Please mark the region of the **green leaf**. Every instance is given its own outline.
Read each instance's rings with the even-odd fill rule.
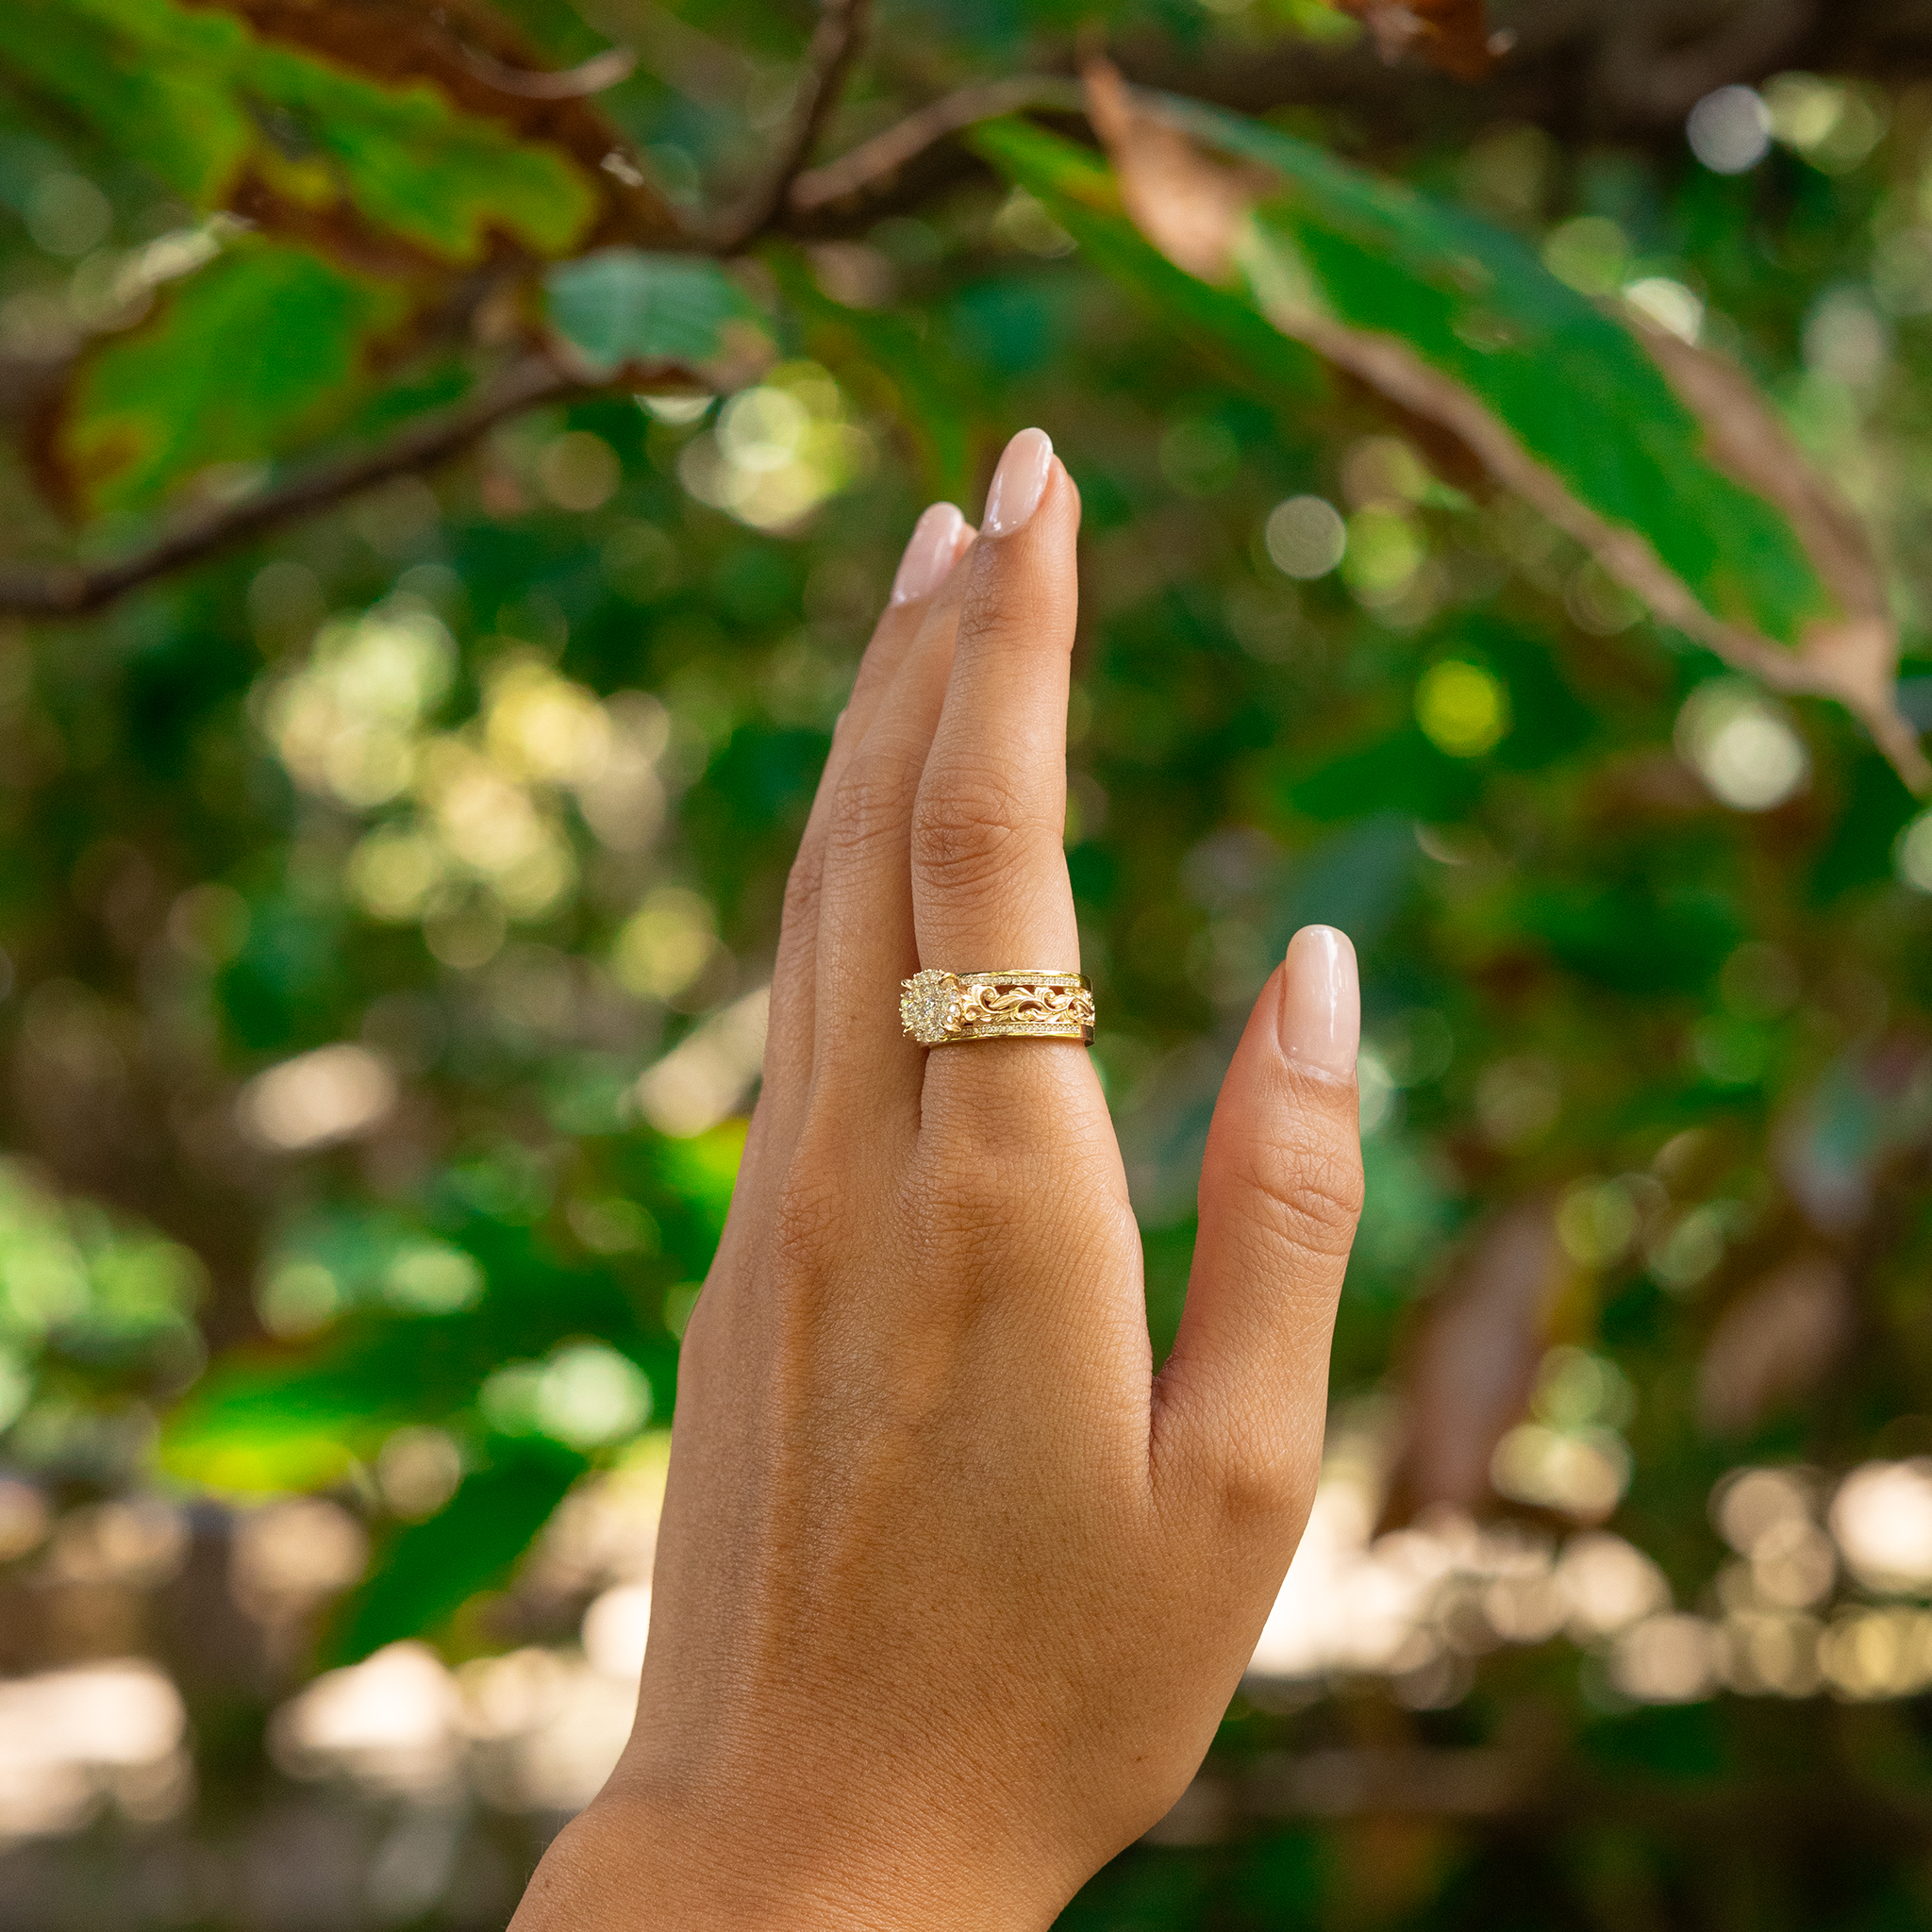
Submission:
[[[481,260],[497,234],[541,254],[562,254],[587,232],[598,208],[599,186],[569,154],[544,142],[525,139],[502,121],[457,111],[445,91],[418,78],[392,86],[257,32],[227,10],[157,0],[10,0],[0,11],[0,63],[61,111],[112,141],[139,128],[142,160],[175,192],[204,208],[242,203],[256,220],[299,219],[306,233],[322,233],[341,216],[376,226],[437,258],[460,263]]]
[[[1350,328],[1391,336],[1492,411],[1590,507],[1617,523],[1644,531],[1668,565],[1722,613],[1762,626],[1790,643],[1805,621],[1830,613],[1830,601],[1796,537],[1768,504],[1717,470],[1705,453],[1703,430],[1628,329],[1554,277],[1518,239],[1400,184],[1376,179],[1285,133],[1188,104],[1186,122],[1222,147],[1267,167],[1284,185],[1257,202],[1236,277],[1219,286],[1174,265],[1126,218],[1113,175],[1086,150],[1030,127],[992,123],[977,131],[976,145],[1083,241],[1103,236],[1100,263],[1167,302],[1185,295],[1184,317],[1205,323],[1266,375],[1277,375],[1283,327],[1269,316],[1296,299]]]
[[[448,1504],[433,1517],[403,1528],[389,1546],[370,1580],[346,1604],[328,1649],[329,1663],[352,1663],[391,1641],[435,1628],[474,1594],[499,1582],[513,1566],[588,1465],[584,1457],[541,1438],[492,1439],[491,1464],[466,1476]]]
[[[1628,890],[1593,881],[1584,886],[1554,884],[1522,891],[1510,905],[1513,927],[1541,939],[1562,965],[1601,985],[1626,993],[1646,994],[1666,991],[1694,991],[1708,983],[1745,934],[1736,908],[1725,897],[1687,885]]]
[[[1280,174],[1284,188],[1257,209],[1257,278],[1308,274],[1314,298],[1348,326],[1395,334],[1425,362],[1480,399],[1586,504],[1614,523],[1644,531],[1668,567],[1714,612],[1795,645],[1807,622],[1833,614],[1833,602],[1796,533],[1769,503],[1715,466],[1700,423],[1630,329],[1553,275],[1521,240],[1446,203],[1352,168],[1309,144],[1258,123],[1205,110],[1190,118],[1200,134]]]
[[[714,261],[691,257],[612,247],[551,268],[545,281],[548,310],[553,325],[595,375],[608,375],[627,363],[682,362],[698,368],[726,357],[735,325],[756,325],[757,309]]]
[[[347,274],[304,248],[244,241],[178,286],[151,321],[136,331],[104,339],[81,363],[56,420],[47,455],[70,499],[82,510],[138,509],[155,503],[175,483],[214,464],[258,462],[335,426],[364,392],[363,373],[369,341],[404,321],[408,300],[397,287]]]
[[[1321,384],[1321,362],[1298,342],[1291,341],[1252,307],[1175,266],[1125,218],[1112,174],[1092,151],[1020,121],[990,121],[972,131],[971,143],[1008,177],[1040,199],[1089,259],[1142,300],[1155,314],[1215,344],[1247,382],[1271,394],[1303,401]]]
[[[1088,151],[1017,123],[987,123],[973,137],[981,153],[1041,200],[1108,270],[1232,348],[1262,386],[1279,386],[1282,342],[1299,342],[1460,440],[1497,477],[1591,550],[1604,569],[1662,618],[1776,687],[1832,694],[1863,719],[1904,773],[1930,776],[1890,692],[1897,645],[1872,547],[1800,457],[1741,373],[1674,339],[1654,344],[1553,276],[1518,239],[1400,184],[1372,175],[1263,124],[1164,97],[1157,119],[1103,72],[1089,78],[1093,108],[1119,172],[1104,169]],[[1235,160],[1197,150],[1189,133]]]
[[[1320,822],[1346,821],[1367,813],[1391,811],[1427,823],[1442,823],[1461,816],[1481,791],[1481,774],[1466,762],[1446,757],[1411,724],[1370,744],[1356,747],[1293,779],[1283,789],[1286,801],[1297,810]]]

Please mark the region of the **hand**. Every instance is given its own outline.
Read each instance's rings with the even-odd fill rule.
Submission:
[[[634,1735],[603,1794],[552,1848],[514,1927],[1043,1927],[1089,1874],[1163,1815],[1191,1779],[1241,1676],[1303,1529],[1319,1466],[1332,1316],[1360,1202],[1355,1062],[1359,1009],[1353,948],[1329,928],[1304,929],[1259,996],[1223,1089],[1205,1158],[1196,1255],[1179,1339],[1158,1377],[1152,1372],[1137,1227],[1099,1080],[1078,1042],[1008,1039],[924,1049],[901,1036],[897,983],[918,968],[1077,970],[1077,935],[1062,846],[1069,660],[1075,629],[1078,494],[1041,432],[1023,431],[1002,458],[978,539],[948,505],[922,517],[841,722],[791,878],[774,981],[764,1081],[725,1234],[685,1340],[648,1649]]]

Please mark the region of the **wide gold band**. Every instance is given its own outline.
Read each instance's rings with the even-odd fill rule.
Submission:
[[[902,983],[900,1012],[906,1036],[929,1046],[982,1040],[1018,1037],[1091,1041],[1095,1011],[1089,981],[1081,974],[1019,969],[956,974],[927,968]]]

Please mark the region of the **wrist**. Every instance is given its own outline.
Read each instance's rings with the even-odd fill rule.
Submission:
[[[1061,1902],[1015,1898],[1010,1871],[991,1883],[986,1870],[972,1871],[874,1824],[860,1833],[794,1817],[739,1823],[689,1800],[608,1789],[560,1834],[545,1855],[510,1932],[1046,1932]]]

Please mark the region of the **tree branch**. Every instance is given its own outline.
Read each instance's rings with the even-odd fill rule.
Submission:
[[[79,616],[96,610],[134,588],[406,474],[426,469],[467,449],[497,424],[532,407],[589,392],[597,386],[559,369],[548,357],[535,354],[513,365],[468,402],[426,421],[412,424],[377,448],[318,466],[261,493],[183,523],[145,549],[98,563],[61,563],[38,570],[0,569],[0,614],[40,618]],[[658,373],[667,379],[685,373],[667,369]]]
[[[502,420],[531,407],[596,388],[540,354],[514,365],[480,394],[450,412],[408,427],[380,448],[318,467],[261,494],[192,519],[131,555],[93,564],[61,563],[39,569],[0,569],[0,616],[71,617],[93,612],[138,586],[406,474],[420,471],[462,451]],[[793,180],[811,153],[861,43],[871,0],[825,0],[801,73],[795,107],[768,182],[711,244],[718,255],[738,253],[782,214]],[[614,80],[629,57],[615,52],[566,75],[517,75],[514,92],[561,84],[571,96]],[[655,375],[696,381],[681,369],[665,368]],[[504,87],[507,69],[487,76],[491,85]]]
[[[1145,83],[1253,112],[1296,104],[1347,108],[1390,139],[1427,126],[1472,131],[1504,119],[1530,119],[1573,138],[1585,128],[1680,142],[1682,98],[1729,78],[1752,78],[1772,53],[1828,71],[1924,72],[1932,67],[1932,39],[1901,27],[1878,0],[1852,0],[1827,19],[1811,0],[1779,0],[1757,20],[1747,0],[1718,7],[1731,27],[1699,42],[1697,71],[1657,92],[1600,84],[1626,72],[1631,46],[1652,50],[1674,15],[1674,0],[1626,0],[1615,10],[1580,0],[1524,12],[1511,56],[1483,86],[1458,86],[1407,68],[1391,74],[1362,48],[1321,49],[1292,38],[1276,47],[1182,61],[1170,42],[1151,38],[1129,51],[1124,64]],[[458,453],[508,415],[597,387],[538,357],[514,366],[463,407],[406,429],[382,447],[301,473],[260,495],[182,523],[145,549],[103,562],[0,567],[0,615],[56,617],[89,613],[152,579]],[[791,116],[764,186],[710,235],[670,243],[729,256],[781,225],[815,230],[814,217],[881,184],[925,152],[975,123],[1029,108],[1083,112],[1078,83],[1049,73],[1008,76],[944,94],[821,167],[807,166],[863,40],[871,0],[823,0]],[[561,75],[526,71],[463,48],[469,81],[512,95],[569,102],[618,78],[629,50],[617,48]],[[0,364],[0,391],[42,389],[41,370]],[[628,178],[615,150],[603,163],[618,178]],[[684,371],[665,369],[662,379],[697,381]],[[1655,77],[1655,58],[1638,64]]]
[[[621,83],[637,66],[636,52],[626,47],[613,47],[571,69],[557,71],[511,67],[472,47],[458,46],[461,60],[479,80],[499,92],[530,100],[558,101],[586,97]]]
[[[1084,92],[1078,81],[1063,76],[1032,74],[965,87],[932,102],[828,163],[798,175],[791,183],[788,203],[792,211],[805,213],[853,195],[889,175],[938,142],[978,123],[1033,107],[1084,112]]]
[[[714,245],[718,254],[736,254],[767,230],[785,209],[792,183],[808,162],[861,44],[869,16],[870,0],[825,0],[806,55],[791,118],[769,178],[724,225]]]

